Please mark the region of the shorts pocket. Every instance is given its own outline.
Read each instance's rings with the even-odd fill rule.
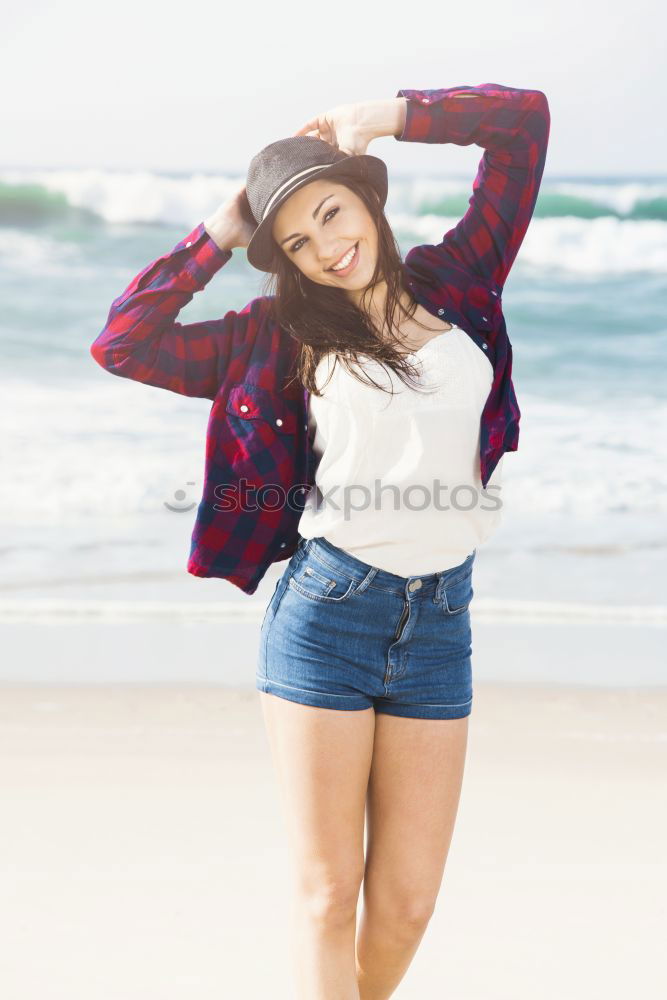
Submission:
[[[348,576],[343,571],[321,563],[307,554],[292,572],[289,578],[289,587],[304,598],[325,603],[339,603],[347,599],[356,590],[356,581]]]
[[[462,614],[467,611],[474,595],[474,590],[472,584],[472,570],[465,575],[465,576],[443,586],[442,597],[442,607],[446,615],[450,616]]]

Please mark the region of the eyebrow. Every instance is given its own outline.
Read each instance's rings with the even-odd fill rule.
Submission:
[[[330,198],[334,197],[334,194],[330,194],[323,199],[318,205],[315,209],[312,214],[312,218],[316,219],[317,215],[319,212],[323,204]],[[290,235],[286,237],[280,242],[280,247],[289,240],[302,234],[297,232]]]

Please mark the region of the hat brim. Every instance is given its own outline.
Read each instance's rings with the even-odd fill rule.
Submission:
[[[385,205],[388,192],[388,178],[386,164],[380,158],[367,154],[355,154],[323,167],[315,176],[309,176],[299,183],[274,205],[269,213],[256,228],[246,249],[247,259],[254,268],[264,272],[273,272],[274,257],[279,251],[272,234],[272,223],[281,205],[296,191],[307,184],[323,178],[340,176],[367,179],[379,194],[381,206]]]

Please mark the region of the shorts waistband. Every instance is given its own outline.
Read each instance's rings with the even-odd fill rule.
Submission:
[[[311,553],[325,564],[342,569],[360,585],[363,581],[367,585],[371,583],[387,591],[410,597],[440,596],[443,587],[450,585],[467,575],[476,557],[476,547],[459,565],[439,572],[403,577],[371,565],[335,545],[323,536],[308,539],[301,537],[296,552],[305,555]],[[416,580],[420,582],[417,586],[413,586]]]

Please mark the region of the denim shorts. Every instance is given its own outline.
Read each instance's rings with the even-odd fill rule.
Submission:
[[[476,549],[458,566],[430,575],[401,577],[361,561],[322,537],[300,540],[277,584],[262,623],[255,685],[258,690],[307,705],[344,710],[359,710],[374,707],[376,711],[404,717],[439,719],[461,718],[470,714],[472,702],[471,629],[469,606],[473,597],[472,572]]]

